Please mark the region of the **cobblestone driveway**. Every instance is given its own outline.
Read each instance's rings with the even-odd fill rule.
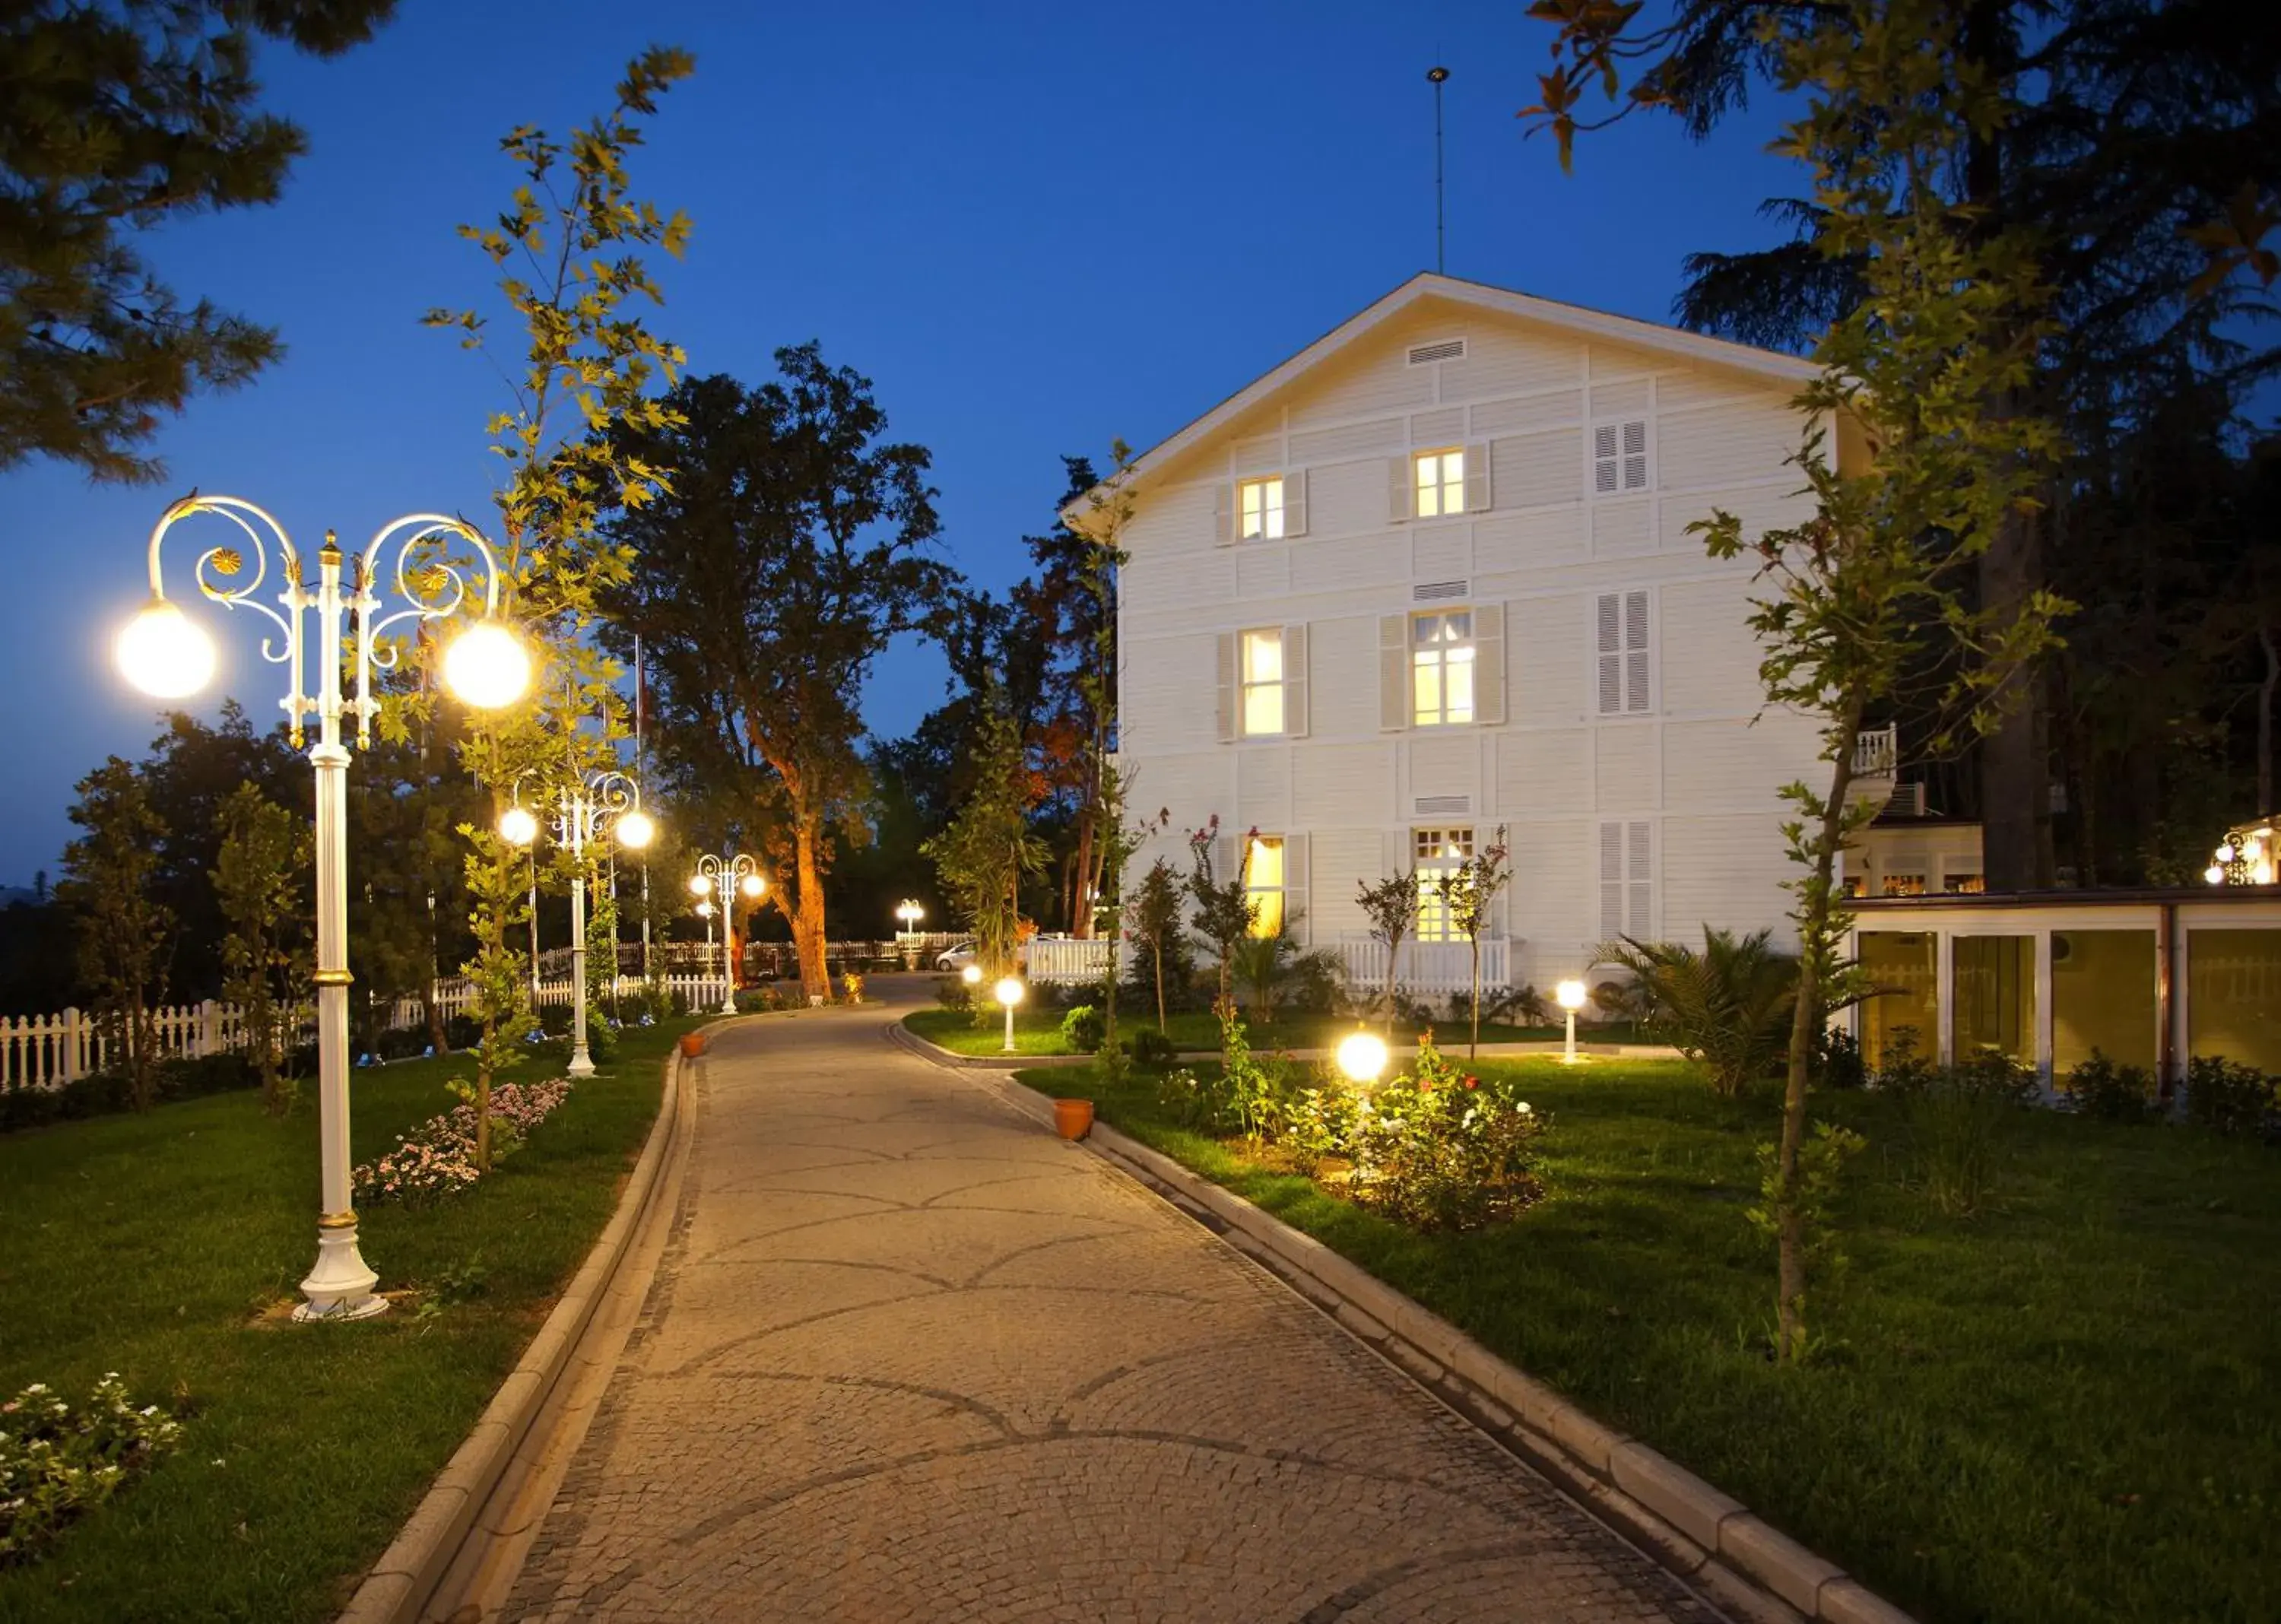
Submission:
[[[886,1045],[881,1016],[867,1013],[751,1023],[723,1032],[697,1068],[698,1126],[674,1233],[637,1332],[514,1589],[508,1618],[847,1621],[994,1620],[1311,1621],[1711,1620],[1719,1615],[1276,1282],[1091,1155],[1055,1140],[968,1082]]]

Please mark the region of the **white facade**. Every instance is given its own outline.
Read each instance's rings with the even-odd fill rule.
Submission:
[[[1247,830],[1280,843],[1284,905],[1302,941],[1354,948],[1365,925],[1356,889],[1507,825],[1515,877],[1496,926],[1497,969],[1539,989],[1584,970],[1589,947],[1617,933],[1697,940],[1704,924],[1787,933],[1779,785],[1821,773],[1812,722],[1760,709],[1758,648],[1745,623],[1751,567],[1711,561],[1688,525],[1724,507],[1753,530],[1811,511],[1794,466],[1804,425],[1790,403],[1810,369],[1796,360],[1428,275],[1414,280],[1140,460],[1121,588],[1121,752],[1135,809],[1169,808],[1174,826],[1135,862],[1164,855],[1186,870],[1185,831],[1218,818],[1224,877]],[[1403,977],[1420,988],[1448,979],[1429,944]]]

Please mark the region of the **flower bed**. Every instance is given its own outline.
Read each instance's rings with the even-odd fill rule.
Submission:
[[[396,1148],[352,1171],[353,1197],[367,1203],[429,1199],[467,1189],[480,1178],[475,1153],[479,1114],[471,1100],[398,1137]],[[490,1094],[494,1166],[567,1100],[573,1086],[567,1078],[530,1084],[500,1083]]]
[[[110,1498],[134,1474],[146,1469],[180,1441],[181,1425],[153,1404],[136,1409],[118,1373],[112,1371],[97,1382],[85,1406],[76,1411],[44,1384],[35,1383],[0,1406],[0,1566],[23,1562],[39,1554],[59,1530],[74,1517]]]

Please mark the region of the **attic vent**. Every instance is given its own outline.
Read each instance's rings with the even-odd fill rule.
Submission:
[[[1413,602],[1427,603],[1462,599],[1469,595],[1470,584],[1467,578],[1414,584],[1413,588]]]
[[[1418,366],[1442,361],[1465,359],[1467,342],[1463,336],[1411,346],[1407,352],[1408,365]]]
[[[1920,782],[1897,785],[1894,788],[1886,810],[1893,816],[1921,817],[1926,816],[1925,785]]]
[[[1423,817],[1441,817],[1470,816],[1472,812],[1472,797],[1468,795],[1418,796],[1414,801],[1415,815]]]

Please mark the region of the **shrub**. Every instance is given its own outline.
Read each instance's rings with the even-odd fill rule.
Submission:
[[[117,1373],[106,1373],[77,1411],[43,1384],[32,1384],[0,1407],[0,1566],[27,1560],[37,1555],[72,1519],[110,1498],[134,1475],[148,1470],[180,1441],[181,1424],[152,1404],[135,1408]]]
[[[1482,1017],[1484,1021],[1525,1025],[1543,1025],[1550,1023],[1551,1017],[1545,998],[1531,984],[1517,987],[1509,986],[1487,992],[1483,998]]]
[[[1170,1064],[1178,1051],[1167,1033],[1152,1027],[1138,1028],[1125,1042],[1136,1063],[1153,1065]]]
[[[1945,1067],[1917,1065],[1907,1071],[1904,1097],[1929,1199],[1939,1211],[1952,1217],[1971,1216],[1983,1208],[1991,1195],[2013,1126],[2037,1091],[2037,1074],[1991,1051]]]
[[[456,1050],[473,1048],[482,1040],[483,1034],[481,1022],[472,1015],[461,1014],[447,1017],[445,1024],[445,1036],[451,1047]]]
[[[2228,1135],[2261,1135],[2269,1139],[2281,1136],[2281,1079],[2250,1066],[2212,1056],[2194,1056],[2189,1061],[2184,1104],[2189,1119]]]
[[[1818,1030],[1812,1063],[1812,1081],[1815,1087],[1838,1089],[1859,1089],[1866,1087],[1869,1077],[1858,1040],[1850,1031],[1825,1025]]]
[[[1632,971],[1650,1027],[1707,1071],[1713,1092],[1733,1098],[1748,1084],[1775,1073],[1787,1055],[1798,978],[1798,959],[1772,948],[1770,931],[1761,930],[1744,936],[1705,926],[1703,951],[1672,943],[1644,943],[1626,937],[1599,948],[1598,957]]]
[[[1411,1068],[1357,1104],[1346,1148],[1355,1166],[1349,1191],[1358,1202],[1419,1230],[1469,1229],[1511,1218],[1542,1198],[1544,1187],[1534,1164],[1546,1123],[1505,1087],[1462,1073],[1428,1040],[1423,1041]]]
[[[973,989],[958,976],[954,975],[939,978],[934,994],[939,1002],[947,1009],[962,1012],[970,1011],[974,1006]]]
[[[1326,1086],[1304,1088],[1282,1104],[1276,1138],[1295,1170],[1307,1177],[1316,1177],[1326,1159],[1348,1155],[1352,1146],[1359,1107],[1357,1096],[1335,1079]]]
[[[1090,1004],[1080,1004],[1070,1009],[1060,1025],[1061,1035],[1072,1049],[1084,1053],[1094,1053],[1100,1049],[1105,1034],[1105,1023],[1101,1012]]]
[[[2160,1113],[2153,1079],[2144,1068],[2117,1064],[2095,1048],[2090,1056],[2060,1081],[2059,1089],[2076,1114],[2111,1123],[2137,1124],[2153,1121]]]
[[[586,1025],[587,1045],[590,1058],[599,1064],[608,1061],[618,1046],[618,1026],[599,1004],[590,1004],[587,1010]]]

